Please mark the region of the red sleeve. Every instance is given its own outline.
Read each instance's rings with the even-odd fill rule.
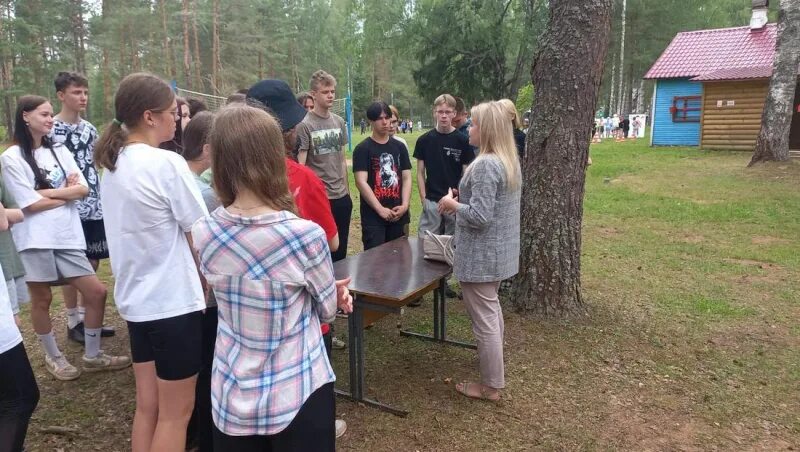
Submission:
[[[322,227],[325,232],[327,240],[330,241],[337,233],[337,228],[332,213],[326,191],[322,182],[312,171],[306,169],[302,182],[295,193],[295,199],[301,217],[317,224]]]

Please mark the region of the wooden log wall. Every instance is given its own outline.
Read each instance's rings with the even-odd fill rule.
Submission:
[[[732,150],[740,150],[753,151],[760,128],[762,113],[768,92],[768,79],[753,81],[714,82],[704,83],[703,107],[701,123],[701,147],[705,149]]]

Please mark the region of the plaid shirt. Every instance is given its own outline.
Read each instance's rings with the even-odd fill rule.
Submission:
[[[214,291],[218,305],[219,320],[212,374],[212,411],[215,424],[223,433],[236,436],[277,434],[288,426],[309,396],[321,386],[336,379],[328,360],[320,332],[320,320],[329,322],[335,318],[336,296],[332,263],[324,232],[319,226],[285,211],[248,218],[232,215],[221,206],[209,216],[198,221],[192,229],[194,244],[199,253],[202,271]]]

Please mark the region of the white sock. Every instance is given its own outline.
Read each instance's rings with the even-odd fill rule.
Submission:
[[[37,335],[44,350],[48,357],[54,360],[62,355],[58,347],[54,336],[51,332],[44,334],[37,334]]]
[[[80,321],[83,322],[85,317],[85,307],[79,305],[77,309],[78,309],[78,313],[80,317]]]
[[[99,354],[101,339],[101,332],[102,328],[85,328],[84,339],[85,337],[85,356],[89,358],[94,358]]]
[[[71,330],[73,328],[82,321],[82,316],[80,316],[78,308],[66,308],[67,322],[68,320],[68,326]]]

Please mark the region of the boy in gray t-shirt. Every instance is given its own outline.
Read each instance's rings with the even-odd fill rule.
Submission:
[[[343,146],[348,142],[345,122],[339,115],[329,112],[327,117],[323,117],[317,111],[315,102],[315,110],[309,111],[302,122],[298,126],[297,132],[299,141],[299,147],[298,160],[313,170],[324,183],[329,199],[338,199],[348,194],[348,183],[346,175],[347,170]],[[304,161],[300,155],[305,155]]]
[[[349,191],[348,174],[344,147],[348,142],[347,132],[344,120],[339,116],[330,112],[335,96],[336,79],[325,71],[319,70],[312,75],[310,82],[310,93],[314,100],[314,108],[307,113],[303,121],[297,126],[298,150],[298,162],[311,168],[324,184],[339,235],[340,243],[338,250],[330,254],[334,263],[346,257],[352,211],[353,206]]]

